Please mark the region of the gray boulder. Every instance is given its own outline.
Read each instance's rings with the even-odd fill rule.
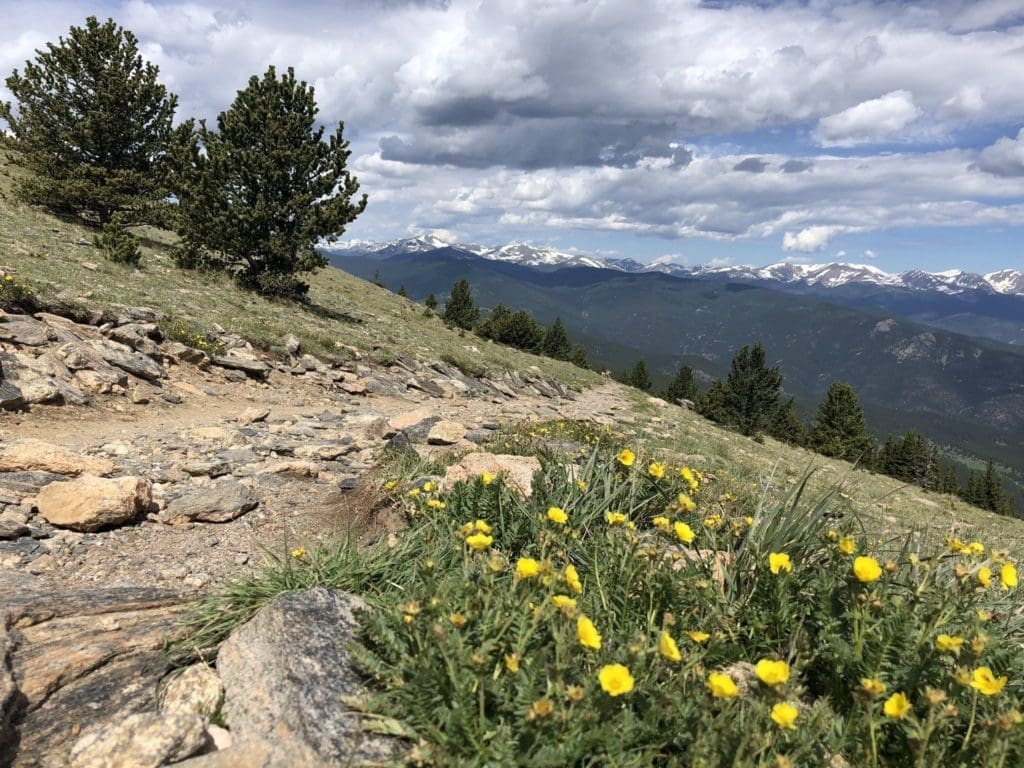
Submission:
[[[259,504],[258,499],[251,489],[243,485],[233,477],[227,476],[219,478],[210,484],[195,487],[168,503],[163,517],[173,522],[195,521],[216,523],[230,521],[255,508]]]

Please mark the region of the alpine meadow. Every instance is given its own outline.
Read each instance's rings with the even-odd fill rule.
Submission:
[[[1024,9],[1013,3],[554,0],[355,3],[102,0],[89,4],[0,1],[0,738],[0,768],[456,766],[827,768],[1007,768],[1024,764],[1024,620],[1018,574],[1024,551],[1024,94],[1012,85],[1024,62]]]

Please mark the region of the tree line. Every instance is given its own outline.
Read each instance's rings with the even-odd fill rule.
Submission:
[[[326,259],[315,247],[321,239],[336,239],[367,206],[366,194],[358,198],[359,181],[345,168],[350,154],[340,121],[331,132],[318,123],[314,89],[288,69],[282,75],[271,65],[261,77],[254,74],[212,125],[190,117],[174,127],[178,98],[159,82],[159,69],[139,54],[137,37],[110,19],[101,24],[94,15],[54,43],[50,43],[4,81],[15,101],[0,103],[0,119],[7,125],[0,137],[12,174],[13,190],[21,200],[97,228],[96,244],[113,260],[138,264],[139,245],[129,228],[145,224],[174,229],[179,237],[173,254],[180,267],[224,271],[244,286],[269,295],[304,298],[309,286],[297,276],[326,265]]]
[[[782,397],[782,375],[778,366],[768,367],[763,345],[743,346],[735,355],[726,378],[713,381],[704,391],[699,389],[692,366],[681,365],[672,379],[658,394],[669,402],[689,401],[695,410],[711,420],[734,429],[747,436],[769,435],[783,442],[807,448],[825,456],[847,460],[866,468],[924,488],[955,495],[980,508],[1007,515],[1016,514],[1014,501],[990,459],[983,471],[970,470],[963,485],[959,481],[953,464],[943,459],[938,446],[919,432],[912,430],[902,435],[890,434],[880,446],[869,433],[861,403],[854,387],[842,381],[833,382],[818,406],[812,423],[806,426],[796,415],[793,399]],[[652,382],[645,362],[641,360],[619,376],[619,381],[646,391],[652,391]]]

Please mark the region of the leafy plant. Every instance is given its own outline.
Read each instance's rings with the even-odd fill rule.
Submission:
[[[34,292],[29,285],[17,279],[12,275],[2,275],[0,279],[0,308],[9,311],[15,310],[32,313],[38,310],[38,302]]]
[[[211,356],[224,354],[225,350],[224,346],[215,335],[195,323],[180,317],[170,317],[160,323],[161,331],[166,338],[173,341],[177,341],[190,347],[204,352]]]
[[[94,244],[102,252],[104,256],[112,262],[137,266],[140,262],[142,256],[138,241],[126,228],[123,219],[119,214],[115,214],[111,220],[103,226],[101,234],[94,237]]]

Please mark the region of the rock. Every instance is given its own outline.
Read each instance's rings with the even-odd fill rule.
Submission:
[[[165,369],[151,358],[144,354],[135,351],[125,345],[109,341],[93,342],[93,346],[105,362],[139,378],[154,381],[166,377],[167,373]]]
[[[172,522],[196,521],[217,523],[230,521],[255,508],[260,503],[251,489],[243,485],[233,477],[222,477],[207,485],[197,486],[189,490],[183,495],[169,502],[162,516],[166,520]]]
[[[532,482],[534,474],[541,469],[540,463],[535,457],[529,456],[494,454],[480,452],[467,454],[457,463],[447,468],[444,477],[445,486],[450,487],[457,482],[472,480],[485,472],[495,475],[503,475],[507,484],[517,490],[525,497],[532,496]]]
[[[339,384],[339,387],[345,392],[349,394],[358,395],[367,393],[367,385],[361,381],[355,380],[348,380],[346,379]]]
[[[315,766],[319,768],[338,768],[351,763],[328,760],[317,754],[307,746],[293,740],[283,740],[276,738],[272,741],[263,740],[239,745],[188,760],[176,765],[175,768],[305,768]]]
[[[223,697],[223,688],[218,674],[207,664],[194,664],[173,675],[166,681],[158,697],[161,711],[192,713],[201,715],[207,724],[220,705]]]
[[[653,396],[647,398],[648,405],[649,404],[659,408],[665,408],[669,405],[667,401],[662,398]]]
[[[24,398],[19,388],[10,382],[4,371],[2,359],[0,361],[0,410],[18,410],[22,408],[26,405]]]
[[[75,480],[53,483],[44,487],[35,499],[40,515],[48,522],[56,526],[89,532],[130,521],[150,506],[152,488],[150,482],[140,477],[132,476],[109,479],[88,475],[84,475]]]
[[[144,405],[150,403],[151,401],[149,393],[140,387],[134,387],[130,392],[130,399],[133,404],[140,405]]]
[[[30,529],[24,523],[8,518],[5,516],[0,516],[0,539],[5,540],[18,538],[30,535]]]
[[[291,355],[296,355],[300,350],[301,344],[298,338],[292,334],[288,334],[284,341],[284,345],[287,352]]]
[[[207,476],[213,478],[220,477],[231,473],[231,468],[228,463],[220,460],[207,458],[184,463],[180,465],[180,469],[192,476]]]
[[[386,423],[386,427],[380,436],[384,438],[389,438],[402,431],[411,429],[415,427],[431,417],[433,414],[431,410],[426,408],[420,408],[412,411],[402,413],[388,419]]]
[[[22,315],[5,315],[0,322],[0,341],[10,342],[21,346],[42,346],[55,339],[57,334],[45,324],[31,317]]]
[[[81,455],[58,445],[38,440],[25,440],[5,447],[0,453],[0,472],[35,471],[43,471],[72,476],[81,474],[108,475],[114,472],[115,465],[109,460]]]
[[[320,759],[306,764],[316,765],[339,758],[347,763],[379,762],[397,758],[401,751],[398,741],[362,731],[359,716],[343,706],[344,698],[362,694],[364,684],[347,651],[359,628],[353,611],[365,609],[358,597],[320,587],[309,590],[282,593],[257,613],[251,621],[234,631],[220,648],[216,662],[225,688],[224,714],[235,740],[242,745],[267,739],[291,739],[311,749]]]
[[[211,359],[213,364],[226,369],[240,371],[254,378],[265,378],[271,369],[268,365],[254,358],[243,357],[240,355],[230,353],[223,355],[214,355]]]
[[[464,436],[466,432],[466,428],[461,424],[453,421],[441,420],[432,426],[427,436],[427,443],[431,445],[451,445],[460,441]]]
[[[319,475],[320,470],[318,465],[310,461],[304,461],[297,460],[293,461],[287,461],[269,462],[264,466],[258,470],[257,474],[263,475],[270,474],[290,474],[305,477],[317,478]]]
[[[37,471],[27,471],[23,472],[0,472],[0,496],[21,499],[27,496],[34,496],[47,485],[53,482],[65,480],[65,476],[49,472]]]
[[[202,717],[194,713],[184,712],[161,713],[147,712],[128,716],[123,720],[83,736],[73,747],[68,768],[156,768],[180,761],[198,753],[208,746],[205,723]]]
[[[237,418],[239,424],[246,425],[265,421],[271,412],[271,408],[261,407],[251,407],[241,412]]]
[[[222,727],[214,725],[207,725],[207,734],[212,744],[212,748],[216,751],[228,749],[232,743],[232,739],[230,731]]]

